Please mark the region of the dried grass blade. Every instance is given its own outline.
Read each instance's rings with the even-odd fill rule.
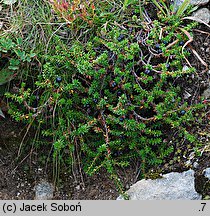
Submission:
[[[182,18],[183,20],[187,19],[191,20],[196,21],[205,25],[210,28],[210,25],[205,22],[202,20],[196,17],[191,17],[193,16],[189,17],[186,17]]]
[[[206,68],[208,68],[208,64],[202,59],[196,51],[197,50],[194,50],[191,46],[191,49],[193,53],[200,61]]]

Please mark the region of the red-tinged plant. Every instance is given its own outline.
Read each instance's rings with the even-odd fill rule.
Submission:
[[[63,19],[68,23],[72,23],[78,18],[80,18],[90,24],[92,24],[92,19],[94,18],[95,14],[95,6],[92,0],[91,1],[83,0],[49,0],[49,2],[52,6],[55,13],[56,13]]]

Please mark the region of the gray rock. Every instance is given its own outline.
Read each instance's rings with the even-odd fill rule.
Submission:
[[[191,2],[189,2],[193,5],[197,5],[200,6],[205,5],[210,2],[208,1],[210,0],[191,0]]]
[[[130,200],[199,200],[201,199],[201,195],[196,192],[194,188],[194,172],[193,170],[189,170],[181,173],[173,172],[166,174],[164,174],[161,178],[153,180],[150,179],[146,180],[144,179],[138,182],[132,186],[131,187],[127,192],[127,193],[130,198]],[[120,196],[116,199],[121,201],[124,197]]]
[[[171,0],[171,2],[174,6],[176,12],[178,9],[182,4],[184,0]]]
[[[210,87],[208,88],[203,92],[202,96],[206,99],[210,99]]]
[[[200,8],[202,9],[199,9],[192,14],[192,16],[201,20],[205,22],[205,23],[209,23],[210,21],[210,13],[209,9],[205,8]]]
[[[204,171],[204,176],[210,180],[210,168],[206,168]]]
[[[210,0],[191,0],[190,3],[192,5],[198,6],[207,5],[205,4],[209,3]],[[184,1],[185,0],[171,0],[171,1],[175,6],[175,10],[176,10],[181,6]]]
[[[40,182],[38,185],[35,186],[35,200],[49,200],[53,198],[53,195],[54,189],[53,185],[45,181]]]
[[[196,170],[199,166],[199,163],[195,161],[193,164],[193,166]]]

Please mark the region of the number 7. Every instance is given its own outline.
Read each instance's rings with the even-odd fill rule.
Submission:
[[[203,205],[202,210],[203,212],[206,205],[206,203],[200,203]]]

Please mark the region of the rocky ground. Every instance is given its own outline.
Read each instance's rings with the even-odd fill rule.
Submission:
[[[48,181],[52,183],[52,165],[42,164],[38,159],[36,149],[29,148],[24,158],[18,159],[17,154],[23,135],[24,137],[25,130],[24,126],[11,121],[7,115],[5,119],[1,118],[0,121],[0,193],[0,199],[35,199],[36,195],[35,191],[37,184]],[[116,199],[119,194],[113,181],[108,178],[106,172],[102,171],[97,175],[90,177],[84,175],[74,178],[67,173],[63,173],[60,180],[60,184],[59,188],[54,188],[54,192],[53,199],[102,199]],[[119,174],[126,188],[128,189],[130,185],[134,183],[138,173],[132,166],[128,170],[119,170]],[[26,139],[26,144],[30,139],[31,134],[29,133]],[[20,128],[24,129],[21,132]]]

